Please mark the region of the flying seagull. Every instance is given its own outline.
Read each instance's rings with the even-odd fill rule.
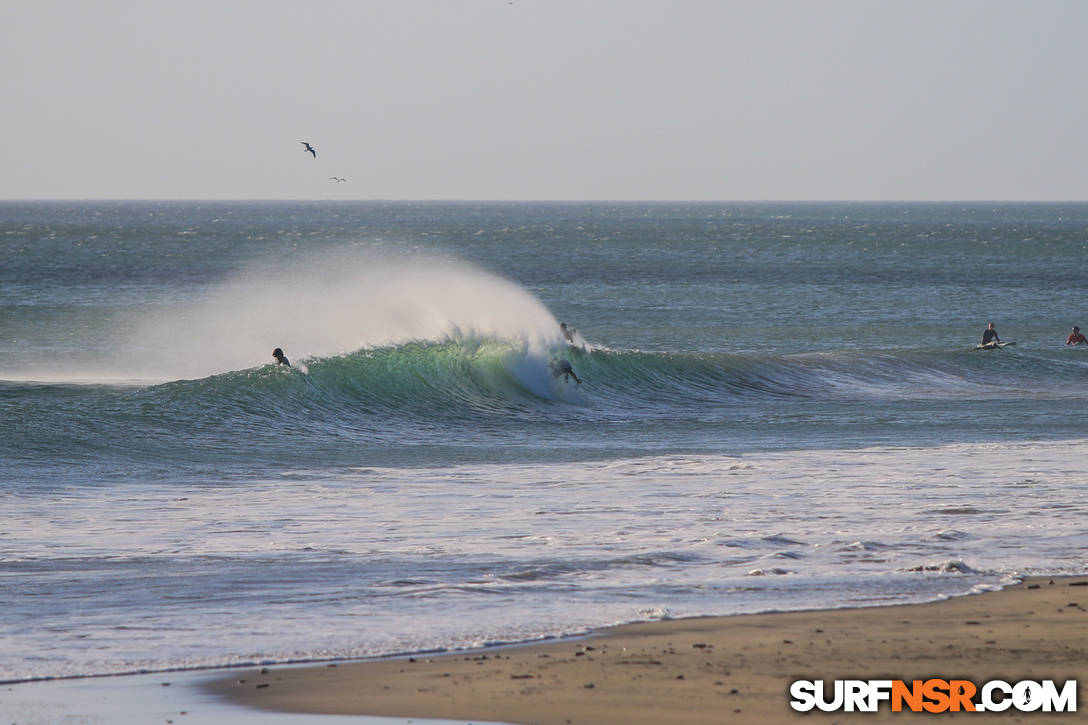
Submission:
[[[339,183],[341,182],[345,182],[347,178],[334,176],[333,177],[329,177],[329,180],[335,181]]]
[[[308,152],[312,154],[315,159],[316,157],[316,150],[312,147],[310,143],[304,141],[300,141],[304,146],[304,152]]]

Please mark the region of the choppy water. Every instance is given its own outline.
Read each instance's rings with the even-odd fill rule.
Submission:
[[[403,652],[556,635],[611,623],[666,616],[908,601],[962,593],[1021,574],[1085,570],[1088,350],[1062,344],[1082,312],[1088,205],[141,203],[0,203],[0,680]],[[1014,347],[981,353],[972,348],[989,320]],[[565,382],[550,372],[556,358],[568,359],[583,383]],[[293,360],[292,370],[270,364],[277,345]],[[560,319],[579,329],[573,346],[559,334]]]

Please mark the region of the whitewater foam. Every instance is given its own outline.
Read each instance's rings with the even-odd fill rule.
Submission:
[[[1076,464],[1088,450],[1088,440],[1043,444],[960,444],[928,448],[887,448],[757,453],[742,456],[674,455],[579,463],[294,469],[275,479],[236,486],[151,483],[140,487],[66,490],[30,497],[0,497],[7,538],[20,543],[4,563],[21,578],[11,607],[0,613],[0,634],[6,638],[0,676],[9,679],[385,654],[559,635],[670,611],[677,616],[915,601],[968,591],[1018,574],[1083,572],[1083,488]],[[1007,510],[959,518],[952,536],[945,518],[928,515],[929,506],[957,506],[1001,499]],[[259,627],[238,629],[236,612],[261,609]],[[1028,474],[1041,483],[1020,485]]]

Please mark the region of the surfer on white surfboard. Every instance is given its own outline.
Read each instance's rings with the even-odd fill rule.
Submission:
[[[980,344],[976,346],[976,349],[982,349],[989,350],[996,349],[1015,344],[1012,342],[1002,342],[997,334],[994,323],[990,322],[984,331],[982,336],[982,340]]]

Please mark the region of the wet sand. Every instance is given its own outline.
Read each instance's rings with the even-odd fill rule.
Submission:
[[[930,722],[952,720],[1019,722],[1088,722],[1088,576],[1030,580],[1004,590],[925,604],[671,620],[610,628],[587,637],[476,651],[329,665],[238,670],[209,684],[212,691],[242,705],[281,712],[334,713],[549,725],[719,725],[726,723]],[[789,707],[789,685],[796,679],[930,679],[966,679],[979,684],[989,680],[1079,680],[1077,713],[944,713],[940,715],[890,712],[886,703],[879,713],[797,713]]]

